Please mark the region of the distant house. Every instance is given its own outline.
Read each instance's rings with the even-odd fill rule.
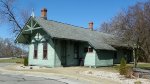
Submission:
[[[96,31],[93,30],[93,22],[89,22],[89,28],[87,29],[80,27],[68,24],[55,21],[51,20],[47,20],[47,9],[45,9],[45,8],[41,10],[41,17],[38,18],[36,17],[31,16],[23,28],[23,29],[17,37],[16,40],[17,43],[29,44],[29,65],[34,65],[51,67],[70,66],[78,66],[80,65],[97,67],[102,66],[110,66],[114,64],[115,63],[119,63],[122,56],[124,56],[128,62],[132,61],[132,49],[131,49],[125,44],[119,42],[115,36],[108,34]]]

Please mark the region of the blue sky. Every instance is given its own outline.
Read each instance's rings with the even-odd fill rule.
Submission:
[[[40,10],[45,7],[48,11],[48,19],[70,24],[87,28],[88,27],[88,23],[92,21],[94,22],[94,29],[96,29],[100,27],[101,23],[109,21],[110,19],[123,9],[129,8],[127,7],[133,5],[137,2],[147,1],[145,0],[17,0],[16,4],[16,8],[28,8],[29,10],[33,10],[31,9],[34,8],[35,16],[38,17],[39,17],[41,13]],[[6,24],[5,25],[1,25],[0,37],[7,38],[7,37],[11,37],[12,35],[10,32],[10,30]]]

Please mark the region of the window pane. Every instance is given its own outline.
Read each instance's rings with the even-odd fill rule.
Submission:
[[[38,48],[38,44],[34,44],[34,59],[37,59]]]
[[[47,50],[47,43],[43,43],[43,50]]]
[[[93,52],[93,48],[89,48],[88,52]]]
[[[37,50],[38,49],[38,45],[36,44],[34,44],[34,50]]]
[[[47,59],[47,50],[44,50],[43,53],[43,59]]]
[[[43,43],[43,59],[47,59],[47,43]]]

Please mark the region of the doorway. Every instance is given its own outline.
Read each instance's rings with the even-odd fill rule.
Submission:
[[[64,68],[67,64],[66,62],[67,60],[66,56],[67,52],[67,42],[64,40],[62,40],[61,43],[61,64]]]

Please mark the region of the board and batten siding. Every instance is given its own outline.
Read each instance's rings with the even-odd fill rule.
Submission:
[[[95,67],[96,54],[96,51],[94,49],[93,52],[87,52],[84,60],[84,66],[94,66]]]
[[[73,66],[78,65],[78,59],[75,59],[74,56],[74,42],[72,41],[66,40],[66,66]],[[62,48],[63,50],[61,42],[64,40],[61,40],[57,39],[57,41],[55,43],[55,67],[59,67],[63,65],[61,65],[62,59]]]
[[[78,61],[79,62],[77,58],[73,58],[75,57],[74,48],[74,42],[72,41],[67,41],[67,52],[66,57],[67,61],[66,59],[67,65],[68,66],[73,66],[78,65]]]
[[[86,44],[81,42],[79,46],[80,53],[79,51],[79,56],[80,57],[78,58],[74,58],[75,55],[74,50],[74,45],[76,41],[71,41],[67,40],[66,43],[66,66],[74,66],[79,65],[79,59],[80,58],[83,58],[84,60],[84,66],[91,66],[95,67],[102,66],[108,66],[113,65],[113,52],[111,51],[98,50],[98,51],[94,49],[93,48],[93,52],[88,52],[86,53],[84,52],[84,48],[90,46]],[[62,40],[58,39],[52,40],[49,36],[48,40],[49,39],[47,43],[48,43],[47,46],[48,44],[47,51],[47,59],[43,59],[43,42],[45,42],[46,41],[39,41],[38,42],[38,54],[37,59],[34,59],[34,43],[37,43],[33,40],[37,38],[37,33],[32,34],[31,43],[29,45],[29,65],[48,66],[46,67],[58,67],[62,66],[62,52],[63,48],[62,44]],[[40,33],[38,37],[40,39],[43,38],[43,39],[44,40],[45,38],[44,39],[45,33],[41,31],[39,32],[38,33]]]
[[[113,51],[99,50],[96,52],[96,66],[95,64],[96,67],[101,66],[109,66],[113,65],[113,60],[114,52]]]
[[[29,65],[34,65],[43,66],[50,67],[54,67],[54,47],[52,46],[54,46],[53,42],[51,38],[50,37],[47,43],[47,59],[43,59],[43,42],[38,42],[38,50],[37,59],[34,59],[34,44],[35,42],[32,43],[32,41],[30,45],[29,43],[29,59],[28,57],[29,61]],[[32,38],[31,42],[32,40],[33,42],[33,38],[37,36],[34,36],[37,34],[35,34]],[[42,37],[42,33],[40,37],[41,39]]]
[[[84,64],[84,66],[96,67],[105,66],[109,66],[113,65],[113,54],[114,56],[113,51],[109,51],[99,50],[95,51],[94,49],[92,53],[87,53],[85,57]]]
[[[60,48],[61,45],[59,41],[60,40],[55,40],[55,41],[54,45],[55,43],[54,48],[55,49],[54,53],[55,51],[54,56],[54,66],[56,67],[60,67],[61,65],[61,46]]]

